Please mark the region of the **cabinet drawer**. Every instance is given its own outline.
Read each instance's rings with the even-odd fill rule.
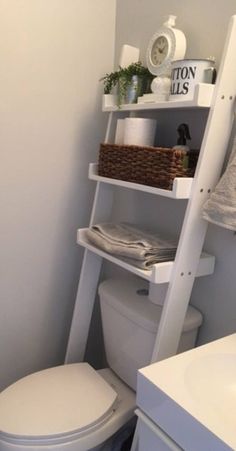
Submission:
[[[139,439],[138,444],[138,451],[183,451],[183,449],[181,448],[167,435],[154,423],[144,414],[137,408],[136,413],[138,417],[138,435]]]

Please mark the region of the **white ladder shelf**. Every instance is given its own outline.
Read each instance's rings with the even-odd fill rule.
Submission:
[[[90,226],[96,223],[109,221],[113,198],[113,187],[140,190],[161,196],[177,199],[189,199],[184,218],[175,260],[155,265],[151,271],[143,271],[126,264],[117,258],[99,250],[86,241],[83,229],[79,231],[77,239],[79,244],[85,247],[85,251],[66,355],[65,363],[83,361],[95,297],[103,258],[107,259],[144,278],[155,284],[162,283],[169,283],[154,348],[152,361],[157,361],[175,354],[177,350],[179,340],[195,277],[212,273],[214,268],[214,257],[201,253],[208,223],[201,218],[202,206],[219,179],[232,127],[235,107],[236,85],[235,78],[236,56],[235,46],[236,40],[236,15],[230,19],[229,29],[215,87],[208,85],[199,86],[196,92],[194,100],[190,102],[164,102],[154,104],[128,105],[122,107],[123,111],[162,109],[206,108],[210,109],[200,150],[200,154],[195,174],[194,179],[176,179],[173,190],[169,191],[116,180],[98,176],[96,164],[90,165],[89,177],[97,182],[96,190],[90,222]],[[114,113],[118,110],[110,96],[104,99],[103,111],[109,111],[106,141],[108,140]]]

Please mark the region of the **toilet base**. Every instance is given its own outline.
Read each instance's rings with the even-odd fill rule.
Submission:
[[[136,418],[131,419],[129,422],[110,438],[104,443],[95,448],[90,449],[89,451],[120,451],[121,445],[134,433],[136,422]]]
[[[118,395],[118,402],[116,410],[106,423],[99,428],[85,434],[71,435],[66,437],[59,442],[59,440],[48,439],[26,442],[28,441],[23,439],[14,440],[14,438],[7,440],[0,435],[0,450],[3,451],[115,451],[113,444],[113,440],[118,432],[128,423],[131,421],[134,416],[135,402],[135,393],[113,373],[113,371],[108,368],[99,371],[100,375],[114,388]]]

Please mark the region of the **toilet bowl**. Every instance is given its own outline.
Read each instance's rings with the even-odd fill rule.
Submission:
[[[112,449],[106,441],[110,438],[111,443],[116,432],[133,417],[135,405],[135,393],[125,384],[109,368],[96,371],[87,363],[80,363],[61,366],[37,372],[18,381],[0,394],[0,451],[69,451],[102,450]]]
[[[147,294],[148,283],[139,278],[113,279],[102,282],[99,287],[103,333],[106,355],[109,368],[96,371],[87,363],[76,363],[56,367],[37,372],[21,379],[0,393],[0,451],[112,451],[117,448],[113,446],[116,435],[134,417],[137,370],[150,363],[162,307],[149,301]],[[182,352],[194,346],[198,328],[202,321],[202,314],[192,307],[188,307],[178,352]]]

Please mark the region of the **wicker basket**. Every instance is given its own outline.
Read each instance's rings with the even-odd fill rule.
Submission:
[[[98,174],[101,176],[123,180],[137,183],[171,190],[173,183],[174,177],[193,177],[198,157],[198,151],[190,151],[188,158],[188,166],[186,169],[186,152],[183,150],[170,148],[148,147],[144,147],[133,145],[129,145],[101,144],[99,155]]]

